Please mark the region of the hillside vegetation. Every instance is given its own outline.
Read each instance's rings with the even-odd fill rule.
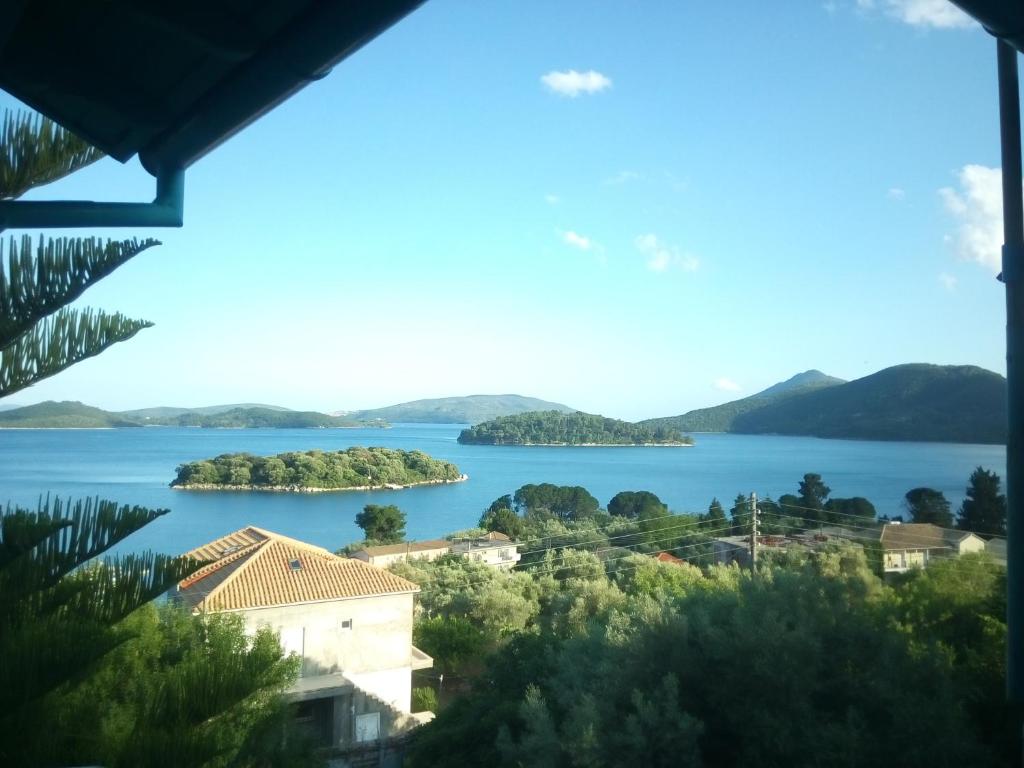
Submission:
[[[120,416],[76,401],[46,401],[41,403],[0,412],[0,428],[105,428],[138,427],[138,423]]]
[[[654,418],[639,422],[640,425],[656,428],[665,427],[685,432],[732,432],[735,420],[743,414],[760,408],[768,404],[811,391],[844,384],[844,380],[833,377],[816,370],[809,370],[770,387],[754,395],[717,406],[693,410],[678,416]]]
[[[452,463],[435,459],[420,451],[409,451],[372,447],[354,447],[341,451],[327,452],[319,450],[281,453],[267,458],[246,453],[224,454],[211,459],[190,462],[179,466],[171,486],[185,488],[238,488],[294,490],[340,490],[350,488],[380,488],[436,482],[452,482],[463,479],[459,469]]]
[[[357,411],[347,414],[351,418],[366,420],[381,419],[388,422],[423,423],[460,423],[476,424],[499,417],[535,411],[552,411],[571,413],[575,410],[565,405],[513,394],[501,395],[477,395],[418,400],[376,409]]]
[[[541,411],[497,418],[464,430],[459,434],[458,442],[465,444],[506,445],[647,445],[651,444],[682,445],[692,444],[692,440],[681,435],[678,430],[662,427],[653,428],[601,416],[576,412],[567,414],[556,411]]]
[[[923,364],[909,364],[892,367],[845,384],[800,394],[739,415],[733,422],[731,431],[755,434],[769,433],[837,438],[975,443],[1005,443],[1007,433],[1007,391],[1005,377],[975,366],[942,366]]]

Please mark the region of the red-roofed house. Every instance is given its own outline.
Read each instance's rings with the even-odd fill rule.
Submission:
[[[322,745],[339,748],[400,734],[424,718],[410,715],[411,671],[432,666],[432,659],[412,645],[413,601],[418,586],[379,567],[354,559],[337,557],[325,549],[249,525],[186,554],[210,563],[177,586],[176,598],[196,612],[236,612],[242,615],[250,632],[267,625],[279,633],[285,653],[293,652],[302,658],[302,676],[288,693]]]

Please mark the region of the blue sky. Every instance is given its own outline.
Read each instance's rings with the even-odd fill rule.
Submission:
[[[425,6],[189,170],[183,230],[78,232],[116,237],[155,236],[164,241],[91,289],[81,302],[153,320],[156,327],[9,400],[74,399],[111,409],[253,401],[321,410],[373,407],[424,397],[515,391],[626,419],[674,414],[744,396],[811,367],[850,380],[905,361],[974,364],[1005,373],[1003,291],[995,279],[999,241],[998,133],[994,41],[941,0],[836,0],[832,2],[627,3],[430,0]],[[149,200],[154,184],[138,165],[106,160],[40,191],[34,197]]]

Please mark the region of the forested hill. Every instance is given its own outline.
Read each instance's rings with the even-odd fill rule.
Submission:
[[[435,459],[420,451],[408,451],[375,447],[353,447],[345,450],[329,452],[318,450],[291,452],[265,457],[244,453],[220,455],[212,459],[190,462],[179,466],[171,486],[189,489],[238,489],[304,491],[315,490],[342,490],[352,488],[392,488],[433,483],[456,482],[465,478],[455,464]]]
[[[361,423],[346,417],[337,417],[317,412],[288,411],[263,408],[239,408],[209,415],[189,412],[163,421],[167,424],[177,426],[194,426],[208,428],[335,428],[365,426]]]
[[[555,411],[543,411],[500,417],[464,430],[459,435],[458,442],[465,444],[510,445],[690,445],[693,440],[682,436],[678,430],[662,427],[647,427],[632,423],[580,412],[566,413]]]
[[[160,409],[143,409],[143,411],[115,413],[72,401],[58,402],[49,401],[42,403],[0,412],[0,428],[114,428],[148,426],[202,427],[209,428],[334,428],[368,426],[386,426],[380,422],[366,423],[347,417],[336,417],[316,412],[293,411],[271,407],[249,407],[213,412],[189,411],[169,414],[155,415]],[[147,412],[151,415],[143,417],[130,415]]]
[[[717,406],[694,410],[678,416],[654,418],[638,422],[642,426],[671,428],[684,432],[724,432],[733,431],[734,420],[740,415],[762,407],[771,402],[779,401],[796,395],[845,383],[845,381],[825,374],[817,370],[808,370],[746,398],[733,401]]]
[[[554,411],[571,413],[575,410],[565,405],[513,394],[500,395],[477,395],[418,400],[382,408],[350,412],[349,417],[364,420],[381,419],[388,422],[478,424],[498,417],[536,411]]]
[[[756,434],[768,433],[836,438],[974,443],[1006,443],[1007,401],[1006,379],[1000,375],[975,366],[942,366],[923,364],[909,364],[892,367],[845,384],[800,394],[739,415],[733,421],[731,431]]]
[[[0,412],[0,428],[105,428],[138,427],[138,423],[120,416],[76,401],[47,401]]]
[[[162,406],[123,411],[117,412],[122,416],[129,419],[145,422],[154,420],[158,423],[164,423],[165,420],[187,414],[215,415],[239,409],[263,409],[286,412],[292,410],[286,407],[257,403],[235,403],[191,408]]]

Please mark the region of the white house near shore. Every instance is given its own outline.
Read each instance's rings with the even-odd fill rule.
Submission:
[[[501,570],[511,570],[521,558],[516,544],[510,540],[508,536],[499,532],[490,532],[482,536],[460,540],[453,543],[450,551],[472,561],[482,563]]]
[[[515,543],[511,541],[507,535],[499,532],[490,532],[481,536],[452,541],[444,540],[434,540],[365,547],[353,553],[350,557],[381,567],[387,567],[397,562],[417,560],[435,560],[444,555],[452,554],[502,570],[509,570],[519,561],[521,556]]]
[[[406,542],[397,544],[368,546],[355,552],[350,556],[379,567],[385,568],[397,562],[402,562],[416,559],[431,561],[449,553],[451,549],[451,542],[444,540],[430,540],[417,542]]]
[[[186,554],[211,562],[178,585],[175,597],[195,612],[233,612],[242,615],[249,632],[266,625],[279,633],[284,650],[302,658],[301,676],[287,695],[299,705],[299,714],[321,746],[340,750],[400,735],[432,715],[411,713],[411,670],[432,667],[432,659],[412,645],[413,603],[418,586],[390,572],[361,561],[336,556],[324,549],[249,525]]]
[[[986,551],[985,541],[974,533],[942,528],[929,523],[888,523],[883,526],[880,538],[883,560],[883,569],[885,573],[900,573],[914,567],[925,567],[934,559]]]

